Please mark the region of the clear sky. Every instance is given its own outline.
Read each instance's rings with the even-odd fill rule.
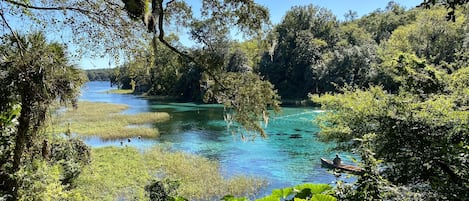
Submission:
[[[271,20],[273,24],[279,24],[285,14],[291,7],[311,4],[329,9],[336,15],[339,20],[344,20],[344,14],[350,10],[354,11],[358,14],[358,18],[378,9],[384,9],[390,0],[255,0],[255,2],[267,7],[270,10]],[[85,58],[80,61],[80,66],[85,69],[102,68],[107,68],[115,66],[112,61],[110,66],[109,58],[95,59]],[[423,0],[393,0],[397,3],[407,9],[413,8],[423,2]],[[197,10],[200,6],[200,0],[188,0],[187,2],[192,5]]]

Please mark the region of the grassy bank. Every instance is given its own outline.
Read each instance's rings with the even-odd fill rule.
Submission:
[[[158,147],[153,148],[142,153],[135,148],[125,147],[120,148],[114,147],[92,149],[92,164],[84,169],[76,182],[77,187],[74,191],[89,198],[91,200],[146,200],[144,188],[153,179],[161,180],[165,179],[178,180],[181,184],[176,193],[190,200],[209,200],[229,194],[240,196],[252,195],[266,183],[262,180],[241,176],[228,179],[223,178],[220,174],[218,163],[198,156],[181,153],[170,152]]]
[[[70,132],[85,136],[98,136],[104,139],[114,139],[140,136],[144,138],[151,138],[156,137],[160,134],[157,129],[145,125],[169,120],[170,116],[166,113],[157,113],[153,112],[141,113],[134,115],[119,114],[128,108],[128,105],[111,104],[107,103],[85,102],[78,102],[78,109],[69,108],[63,113],[56,115],[52,120],[50,132],[59,133],[65,133]],[[127,126],[132,125],[131,128]]]
[[[106,92],[106,93],[117,94],[132,94],[134,91],[131,89],[112,89],[107,91]]]

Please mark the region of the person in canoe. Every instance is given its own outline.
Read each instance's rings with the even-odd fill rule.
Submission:
[[[333,160],[333,164],[336,166],[340,166],[341,164],[341,159],[337,153],[336,156]]]
[[[363,170],[360,167],[352,165],[344,164],[343,164],[341,159],[337,153],[336,156],[332,161],[324,158],[321,158],[320,157],[322,166],[327,168],[330,169],[337,169],[347,171],[353,174],[361,174]]]

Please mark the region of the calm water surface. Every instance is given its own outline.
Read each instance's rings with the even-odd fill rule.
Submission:
[[[272,117],[266,129],[268,136],[267,140],[259,138],[248,141],[241,140],[240,135],[228,130],[223,119],[223,108],[219,105],[201,105],[190,103],[173,103],[152,101],[131,95],[109,94],[104,92],[111,88],[108,82],[88,82],[83,90],[80,100],[126,104],[131,107],[123,112],[128,114],[151,111],[156,112],[168,112],[171,116],[171,121],[153,125],[160,130],[161,136],[155,139],[134,140],[127,145],[145,149],[157,144],[168,144],[172,149],[200,155],[219,161],[223,174],[228,177],[241,174],[267,178],[269,184],[260,195],[264,195],[272,189],[291,186],[303,183],[334,183],[337,179],[325,169],[320,166],[320,157],[327,157],[332,159],[335,154],[327,150],[333,145],[318,142],[316,136],[319,129],[312,121],[322,111],[312,108],[290,107],[284,107],[282,113]],[[89,145],[94,147],[109,146],[120,146],[120,141],[103,141],[98,138],[89,138],[84,141]],[[345,162],[350,160],[347,153],[341,153]],[[351,181],[355,179],[342,177],[341,180]]]

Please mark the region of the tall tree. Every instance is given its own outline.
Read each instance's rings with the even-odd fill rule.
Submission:
[[[24,158],[33,153],[42,143],[44,136],[38,134],[40,129],[43,125],[46,117],[46,113],[53,102],[59,100],[64,103],[69,102],[75,104],[75,99],[84,80],[82,72],[73,66],[68,60],[64,47],[57,43],[47,43],[45,37],[42,33],[37,33],[26,36],[20,36],[13,31],[13,34],[4,36],[0,47],[2,59],[2,74],[7,76],[2,80],[7,87],[2,87],[2,103],[17,105],[21,108],[16,127],[16,132],[7,140],[11,140],[9,146],[12,151],[3,156],[5,163],[2,163],[2,172],[5,171],[8,176],[6,182],[2,184],[2,189],[6,189],[6,192],[11,195],[13,199],[17,199],[20,186],[21,179],[16,175],[26,162]],[[2,107],[2,110],[9,109]]]
[[[275,47],[273,52],[273,56],[264,56],[260,66],[260,73],[275,85],[282,97],[291,98],[304,98],[313,89],[315,76],[314,66],[322,62],[322,54],[328,51],[337,43],[338,35],[337,29],[338,27],[338,22],[333,14],[329,10],[309,5],[310,6],[293,7],[285,16],[283,20],[275,29],[275,33],[278,43]]]
[[[404,8],[393,2],[390,2],[384,11],[379,9],[357,20],[360,27],[364,29],[370,33],[375,41],[375,42],[379,44],[389,38],[394,30],[399,26],[407,24],[415,18],[413,11],[405,12]]]

